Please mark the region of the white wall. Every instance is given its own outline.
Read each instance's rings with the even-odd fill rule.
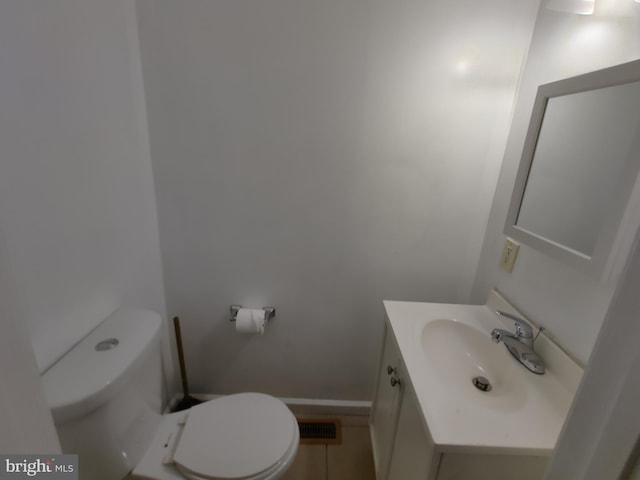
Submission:
[[[630,0],[597,0],[594,16],[583,16],[540,8],[519,92],[514,117],[497,186],[472,297],[473,301],[481,301],[492,287],[496,287],[533,320],[546,327],[548,333],[552,336],[577,359],[586,363],[609,305],[615,284],[605,284],[522,245],[514,271],[510,276],[499,269],[498,260],[505,238],[503,230],[510,198],[537,86],[541,84],[640,58],[640,39],[638,27],[640,19],[640,6]]]
[[[632,472],[631,472],[628,480],[640,480],[640,461],[638,461],[633,468]]]
[[[0,340],[0,396],[0,450],[1,454],[27,454],[60,453],[60,447],[51,415],[44,398],[38,369],[25,326],[18,312],[14,307],[15,290],[14,277],[5,258],[1,253],[5,251],[4,235],[0,224],[0,327],[1,331]]]
[[[638,232],[624,271],[615,292],[576,396],[559,437],[557,445],[546,472],[545,480],[582,480],[629,479],[628,475],[622,474],[624,470],[632,468],[637,459],[640,424],[638,409],[640,402],[640,384],[637,379],[640,366],[640,351],[637,346],[640,335],[638,284],[640,286],[640,232]],[[637,472],[627,472],[631,479],[637,478]]]
[[[253,389],[288,397],[369,399],[380,346],[384,298],[435,301],[468,300],[506,137],[516,83],[538,4],[529,0],[451,1],[383,0],[269,1],[139,0],[137,7],[169,314],[181,315],[193,392],[222,393]],[[261,338],[236,335],[228,319],[228,307],[235,302],[251,307],[276,306],[277,318]]]
[[[44,370],[107,315],[122,304],[137,305],[165,313],[157,222],[134,8],[128,0],[105,1],[91,0],[4,0],[0,6],[0,143],[3,152],[0,167],[0,222],[6,238],[1,252],[15,277],[14,305],[18,318],[25,323],[40,370]]]

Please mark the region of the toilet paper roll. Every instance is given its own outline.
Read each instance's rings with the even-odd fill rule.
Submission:
[[[248,309],[242,308],[238,310],[235,323],[236,332],[240,333],[255,334],[263,334],[265,326],[265,311],[260,309]]]

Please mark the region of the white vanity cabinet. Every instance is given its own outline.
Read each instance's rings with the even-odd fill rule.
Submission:
[[[571,394],[578,386],[581,369],[568,363],[563,366],[557,359],[565,354],[559,350],[555,354],[549,345],[539,344],[552,369],[542,376],[535,375],[523,369],[514,371],[517,378],[499,377],[504,382],[513,381],[513,390],[506,390],[498,383],[490,396],[475,390],[471,381],[460,383],[460,389],[445,376],[438,375],[424,353],[421,339],[435,330],[425,330],[423,324],[445,318],[451,318],[490,332],[496,307],[506,309],[496,301],[488,307],[445,304],[423,304],[407,302],[385,302],[387,313],[383,346],[370,418],[370,428],[377,480],[541,480],[571,400]],[[505,349],[504,363],[512,359]],[[455,344],[450,344],[452,351],[457,352]],[[573,386],[565,392],[565,385]],[[451,369],[454,376],[458,370]]]
[[[436,477],[429,476],[434,458],[434,448],[419,410],[416,397],[403,364],[400,352],[392,332],[386,327],[384,346],[378,375],[375,398],[373,403],[370,421],[370,427],[377,480],[425,480]]]
[[[406,380],[403,385],[403,396],[400,411],[387,480],[431,480],[436,478],[440,456],[436,452],[420,411],[418,407],[418,402],[410,382]]]
[[[370,428],[377,480],[386,479],[395,437],[399,411],[404,388],[402,376],[404,372],[400,353],[392,332],[385,327],[384,345],[380,362],[375,392],[375,399],[373,403],[370,419]]]

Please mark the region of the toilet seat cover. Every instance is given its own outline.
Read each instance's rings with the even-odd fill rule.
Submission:
[[[268,395],[253,393],[243,393],[219,398],[191,408],[179,442],[173,457],[174,462],[187,471],[199,477],[213,479],[241,479],[256,475],[272,467],[285,455],[290,447],[295,434],[293,429],[298,427],[294,417],[283,402]]]

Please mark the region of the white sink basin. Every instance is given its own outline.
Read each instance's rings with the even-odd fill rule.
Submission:
[[[543,335],[536,341],[536,349],[547,363],[547,371],[543,376],[529,372],[502,345],[491,342],[490,332],[494,328],[512,329],[513,324],[497,317],[495,310],[516,311],[493,291],[486,306],[384,301],[389,327],[397,342],[408,377],[405,384],[411,384],[432,438],[441,451],[464,453],[469,451],[500,454],[550,455],[553,449],[581,375],[581,369]],[[492,387],[491,391],[482,391],[473,386],[472,379],[477,376],[487,377]]]
[[[503,345],[498,345],[492,342],[488,334],[466,324],[450,319],[436,319],[425,324],[419,338],[423,352],[430,368],[434,371],[442,387],[451,389],[453,394],[460,396],[465,400],[476,403],[481,402],[491,409],[516,409],[524,403],[527,390],[521,376],[526,373],[519,365],[510,358]],[[478,376],[489,380],[490,391],[479,390],[471,381]]]

